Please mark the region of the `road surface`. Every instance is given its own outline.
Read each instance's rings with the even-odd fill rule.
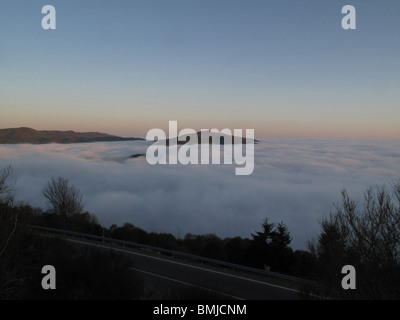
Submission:
[[[78,245],[93,246],[110,250],[111,249],[120,252],[128,256],[132,262],[132,269],[146,281],[147,286],[153,290],[154,298],[159,299],[165,297],[169,299],[236,299],[241,300],[286,299],[292,300],[301,298],[299,291],[294,288],[284,284],[280,281],[266,279],[260,276],[247,273],[241,271],[229,270],[223,268],[210,266],[210,264],[187,261],[152,252],[137,249],[118,247],[108,245],[87,240],[81,240],[69,238],[67,240]]]

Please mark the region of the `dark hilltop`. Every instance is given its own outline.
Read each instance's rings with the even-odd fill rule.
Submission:
[[[43,130],[39,131],[31,128],[22,127],[20,128],[16,128],[0,129],[0,144],[37,144],[60,143],[64,144],[73,143],[103,142],[124,141],[144,140],[143,138],[127,137],[122,137],[96,132],[86,132],[62,131],[53,131]]]

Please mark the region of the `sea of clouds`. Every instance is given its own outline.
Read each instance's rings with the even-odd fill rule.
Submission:
[[[307,249],[307,242],[320,232],[320,220],[334,210],[334,203],[340,202],[340,193],[345,187],[352,198],[362,202],[363,191],[370,186],[386,184],[389,188],[391,183],[400,179],[400,141],[334,140],[322,139],[263,139],[255,148],[255,165],[253,174],[246,176],[235,176],[235,165],[149,165],[144,157],[129,158],[132,154],[144,153],[151,143],[144,141],[72,144],[22,145],[0,145],[0,169],[11,164],[16,182],[16,199],[47,210],[47,203],[41,192],[45,184],[51,176],[63,176],[81,190],[84,196],[84,209],[96,215],[100,223],[107,227],[113,224],[121,225],[129,222],[148,231],[169,232],[182,238],[186,233],[199,234],[214,233],[221,237],[251,237],[251,233],[260,230],[263,219],[268,217],[271,222],[283,222],[287,225],[293,239],[291,246],[295,249]]]

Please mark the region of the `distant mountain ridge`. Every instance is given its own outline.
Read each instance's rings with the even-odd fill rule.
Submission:
[[[144,140],[143,138],[127,137],[121,137],[98,132],[87,132],[61,131],[37,130],[30,128],[23,127],[19,128],[14,128],[0,129],[0,144],[20,144],[24,143],[31,144],[38,144],[59,143],[63,144],[74,143],[103,142],[124,141]]]

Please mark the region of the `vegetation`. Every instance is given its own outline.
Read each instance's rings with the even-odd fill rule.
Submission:
[[[9,183],[12,172],[11,168],[5,168],[0,175],[0,299],[139,299],[143,292],[143,283],[130,268],[132,264],[122,256],[115,253],[102,251],[86,247],[79,248],[57,238],[48,238],[36,236],[27,225],[33,223],[58,227],[64,225],[84,232],[97,233],[100,227],[89,213],[81,213],[73,206],[73,211],[54,210],[52,207],[47,213],[39,209],[35,209],[28,205],[14,205],[13,188]],[[53,265],[57,271],[57,290],[43,290],[40,284],[43,276],[41,272],[42,267],[49,264]],[[56,182],[67,188],[56,188],[62,193],[66,190],[78,191],[61,179],[52,179],[50,185]],[[50,190],[45,188],[45,195]],[[66,205],[67,210],[72,207]],[[72,195],[68,191],[66,195]],[[77,191],[75,195],[81,194]]]
[[[350,199],[346,191],[342,191],[342,203],[336,206],[336,212],[321,222],[322,231],[318,238],[310,243],[310,250],[317,258],[317,271],[318,279],[322,284],[322,293],[327,296],[338,298],[381,299],[400,299],[400,183],[393,184],[391,193],[385,186],[379,187],[370,187],[364,194],[364,204],[360,209],[356,202]],[[343,290],[340,285],[340,280],[343,276],[340,272],[343,265],[353,265],[357,271],[357,285],[356,290]]]
[[[376,187],[368,189],[365,194],[365,202],[360,210],[356,202],[350,199],[346,191],[342,191],[342,203],[335,207],[335,212],[321,222],[321,232],[309,245],[309,251],[293,250],[290,246],[292,237],[284,222],[272,223],[266,217],[261,226],[261,230],[253,232],[250,238],[235,237],[222,239],[214,234],[197,235],[187,234],[181,239],[171,234],[148,232],[130,223],[103,228],[97,221],[96,217],[88,212],[83,212],[81,192],[64,178],[51,178],[44,187],[43,194],[50,206],[47,211],[24,204],[15,205],[13,184],[11,180],[12,170],[9,166],[0,173],[0,299],[136,299],[150,297],[145,286],[130,268],[130,262],[114,253],[73,246],[59,239],[36,236],[27,225],[32,224],[115,238],[198,255],[315,280],[320,284],[317,291],[311,291],[318,296],[343,299],[400,299],[400,183],[394,184],[390,193],[385,187]],[[61,271],[57,277],[58,288],[64,288],[52,294],[42,289],[38,284],[43,276],[39,269],[46,264],[51,264]],[[344,290],[341,286],[343,265],[353,265],[357,271],[357,290]]]
[[[73,216],[80,213],[82,210],[82,195],[80,191],[74,186],[69,184],[68,180],[64,178],[60,177],[56,178],[52,177],[50,181],[48,181],[43,191],[43,195],[48,201],[51,206],[51,210],[54,214],[59,215],[66,221],[66,217]]]

